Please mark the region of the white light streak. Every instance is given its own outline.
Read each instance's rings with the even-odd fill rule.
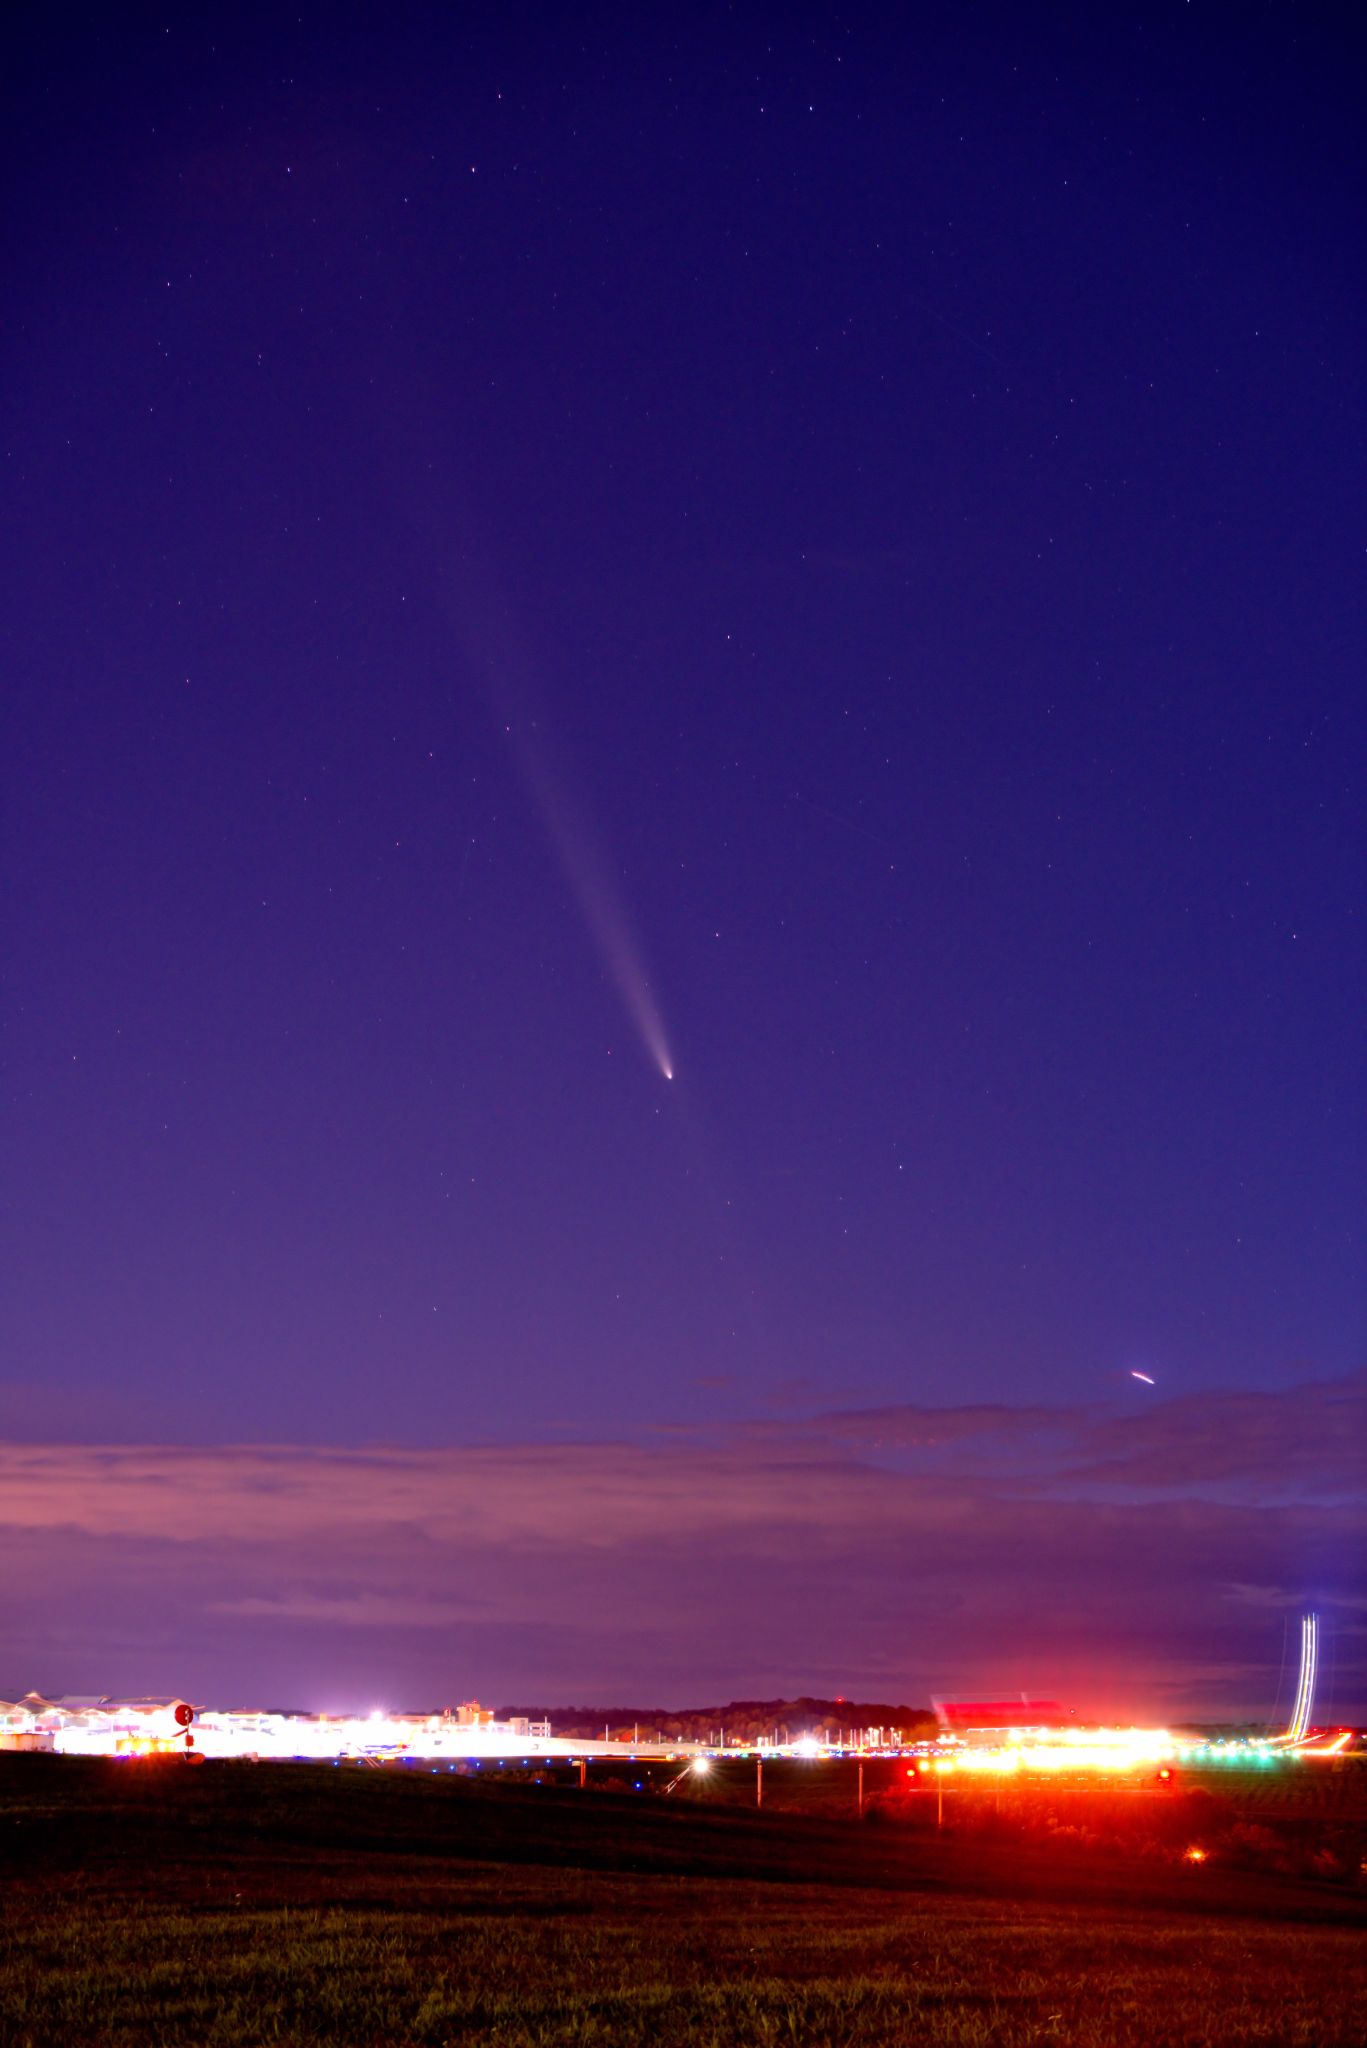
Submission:
[[[1317,1674],[1318,1648],[1318,1616],[1312,1612],[1302,1617],[1301,1630],[1301,1660],[1297,1691],[1287,1738],[1292,1743],[1302,1742],[1310,1724]]]

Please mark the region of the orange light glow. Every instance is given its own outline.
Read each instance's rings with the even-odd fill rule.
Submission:
[[[952,1765],[958,1770],[989,1775],[1078,1773],[1131,1773],[1155,1767],[1175,1755],[1174,1743],[1165,1729],[1072,1728],[1022,1728],[1003,1731],[1001,1739],[990,1744],[966,1745],[955,1752]]]
[[[1291,1753],[1301,1758],[1330,1757],[1342,1754],[1352,1739],[1352,1730],[1345,1730],[1326,1742],[1312,1745],[1298,1744]]]

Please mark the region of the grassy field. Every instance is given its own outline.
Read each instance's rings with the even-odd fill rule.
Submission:
[[[780,1810],[816,1781],[774,1771],[774,1811],[727,1804],[728,1786],[695,1799],[455,1777],[296,1766],[120,1765],[0,1756],[0,2048],[90,2044],[446,2044],[708,2044],[1116,2044],[1354,2044],[1367,2040],[1367,1899],[1343,1860],[1311,1877],[1235,1867],[1238,1818],[1201,1789],[1165,1802],[1130,1802],[1130,1838],[1117,1837],[1104,1801],[1085,1808],[1060,1789],[1051,1805],[999,1816],[987,1803],[941,1833],[924,1803],[871,1825]],[[1212,1844],[1204,1862],[1185,1862],[1181,1845],[1194,1827]]]

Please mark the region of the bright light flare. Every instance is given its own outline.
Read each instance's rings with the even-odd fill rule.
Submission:
[[[1175,1746],[1167,1730],[1066,1728],[1006,1730],[1003,1740],[989,1745],[969,1745],[957,1750],[952,1758],[936,1758],[934,1768],[938,1773],[960,1772],[985,1776],[1008,1776],[1026,1772],[1042,1775],[1067,1773],[1132,1774],[1161,1764],[1175,1755]]]
[[[1134,1379],[1150,1386],[1155,1386],[1156,1382],[1153,1377],[1142,1371],[1136,1370],[1132,1370],[1130,1376]]]

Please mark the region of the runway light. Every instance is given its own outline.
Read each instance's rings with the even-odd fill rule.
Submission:
[[[1197,1845],[1192,1845],[1185,1851],[1185,1861],[1194,1864],[1199,1864],[1207,1860],[1207,1853],[1204,1848]]]
[[[707,1774],[711,1767],[710,1759],[703,1757],[694,1758],[691,1768],[695,1774],[703,1775]]]

